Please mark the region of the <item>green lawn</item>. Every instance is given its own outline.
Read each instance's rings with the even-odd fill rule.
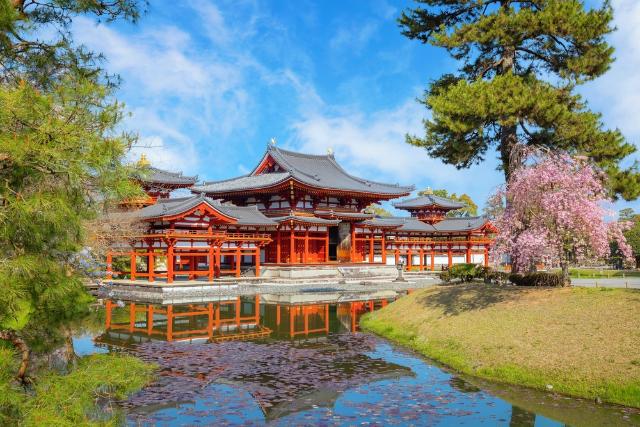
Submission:
[[[632,270],[613,270],[599,269],[577,268],[570,268],[570,276],[573,278],[604,278],[627,277],[640,277],[640,271]]]
[[[386,308],[368,315],[362,321],[362,327],[414,349],[433,359],[464,373],[483,378],[544,389],[550,384],[556,392],[588,398],[598,397],[609,402],[640,407],[640,291],[616,289],[558,288],[553,289],[501,287],[472,284],[443,286],[418,291],[391,304]]]

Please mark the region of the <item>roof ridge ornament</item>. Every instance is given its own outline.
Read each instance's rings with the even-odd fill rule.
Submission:
[[[271,147],[275,147],[277,142],[275,137],[272,137],[269,142],[269,146]]]
[[[327,155],[331,157],[335,156],[334,155],[334,151],[332,147],[328,147],[327,150]]]
[[[424,190],[424,194],[427,195],[433,195],[434,193],[431,187],[429,186]]]
[[[137,163],[137,166],[142,168],[143,167],[148,167],[150,166],[150,162],[149,161],[144,153],[141,153],[140,157]]]

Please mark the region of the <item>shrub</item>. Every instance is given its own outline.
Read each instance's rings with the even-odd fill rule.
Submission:
[[[483,267],[475,264],[456,264],[440,274],[440,278],[445,282],[449,282],[454,279],[460,279],[461,282],[468,282],[474,280],[474,279],[483,277]]]
[[[558,287],[565,286],[561,274],[550,273],[546,272],[535,272],[537,273],[517,274],[509,274],[509,281],[518,286],[535,286]]]

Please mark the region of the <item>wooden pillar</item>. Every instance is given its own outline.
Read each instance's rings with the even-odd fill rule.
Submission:
[[[295,263],[294,257],[295,255],[295,233],[294,226],[292,223],[291,227],[290,236],[290,254],[289,263],[291,264]]]
[[[130,279],[132,280],[136,280],[136,254],[135,250],[132,250],[130,254]]]
[[[150,337],[153,331],[153,319],[154,309],[153,305],[149,304],[147,310],[147,333]]]
[[[242,257],[241,254],[241,250],[239,246],[236,247],[235,256],[235,276],[240,278],[241,274],[241,261]]]
[[[382,232],[381,245],[382,261],[385,266],[387,264],[386,247],[386,235],[383,229]]]
[[[276,233],[276,264],[280,264],[281,262],[281,232],[279,228]]]
[[[471,263],[471,244],[469,243],[467,243],[466,248],[466,263]]]
[[[280,327],[279,326],[281,322],[281,307],[278,303],[276,306],[276,326]]]
[[[385,299],[384,298],[381,302],[381,305],[383,308],[387,306],[388,305],[388,301]]]
[[[369,311],[372,312],[374,311],[374,302],[375,301],[372,300],[368,301],[368,303]]]
[[[350,223],[351,229],[351,236],[350,257],[350,262],[355,262],[356,246],[356,238],[355,227],[354,223]]]
[[[241,298],[239,297],[237,297],[235,307],[235,319],[237,330],[238,332],[240,329],[240,325],[241,319],[240,321],[241,302]]]
[[[216,330],[219,334],[220,330],[221,323],[220,314],[220,305],[218,302],[218,305],[215,311],[215,322]]]
[[[255,250],[255,276],[258,277],[260,276],[261,268],[260,251],[260,247],[256,247]]]
[[[484,265],[485,267],[489,267],[489,261],[488,250],[488,246],[485,246],[484,249]]]
[[[435,269],[435,247],[433,246],[431,246],[430,257],[430,267],[431,271],[434,271]]]
[[[173,283],[174,277],[174,251],[173,242],[168,242],[167,255],[167,283]]]
[[[148,252],[148,278],[149,282],[154,282],[155,261],[154,258],[155,254],[154,253],[153,246],[150,246]]]
[[[410,271],[412,266],[412,251],[411,246],[407,251],[407,271]]]
[[[166,311],[166,317],[167,317],[166,321],[167,341],[172,341],[173,337],[173,307],[172,305],[168,305]]]
[[[423,271],[424,269],[424,249],[421,247],[420,246],[419,253],[420,260],[419,263],[419,271]]]
[[[374,235],[373,230],[371,230],[369,242],[369,263],[373,263],[374,261]]]
[[[208,321],[207,330],[209,338],[212,338],[213,334],[214,320],[214,310],[213,303],[209,302],[211,303],[208,303]]]
[[[452,259],[452,248],[450,243],[448,245],[447,243],[447,248],[448,264],[449,269],[452,265],[453,264]]]
[[[294,337],[295,333],[294,324],[295,315],[293,306],[289,306],[289,314],[290,332],[290,336],[293,337]]]
[[[399,249],[395,249],[394,256],[395,254],[395,265],[398,265],[400,260],[399,259]]]
[[[213,244],[213,242],[209,242],[208,255],[208,279],[211,283],[212,282],[214,281],[215,271],[215,250]]]
[[[356,332],[357,328],[356,315],[356,311],[355,306],[353,302],[350,303],[351,323],[351,332]]]
[[[221,250],[220,246],[216,246],[215,249],[215,277],[220,279],[221,275]]]
[[[325,330],[328,334],[329,332],[329,304],[325,304],[325,308],[324,312],[325,316]]]
[[[107,280],[111,280],[113,276],[112,264],[112,260],[113,256],[111,251],[108,251],[106,257],[106,276]]]
[[[256,293],[255,300],[255,320],[256,326],[259,325],[260,319],[260,296],[257,294]]]
[[[106,316],[105,321],[105,329],[109,330],[111,326],[112,314],[112,310],[113,304],[111,300],[106,300],[105,305]]]
[[[129,320],[129,332],[133,332],[135,326],[136,310],[136,306],[134,302],[130,303]]]
[[[309,228],[305,226],[304,243],[304,250],[303,261],[305,264],[308,263],[309,247]]]
[[[325,253],[324,262],[329,262],[329,246],[330,242],[329,237],[329,228],[327,227],[325,239]]]

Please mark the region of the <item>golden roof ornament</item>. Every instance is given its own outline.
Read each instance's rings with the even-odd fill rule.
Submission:
[[[327,148],[327,153],[329,156],[333,156],[334,152],[334,151],[332,147],[328,147],[330,148]]]
[[[148,167],[150,166],[150,162],[149,161],[144,153],[142,153],[137,163],[137,166],[142,168],[144,167]]]
[[[425,191],[424,192],[425,195],[430,195],[434,194],[432,189],[430,188],[432,187],[427,187]]]
[[[272,137],[270,140],[269,144],[272,146],[276,146],[276,141],[275,137]]]

